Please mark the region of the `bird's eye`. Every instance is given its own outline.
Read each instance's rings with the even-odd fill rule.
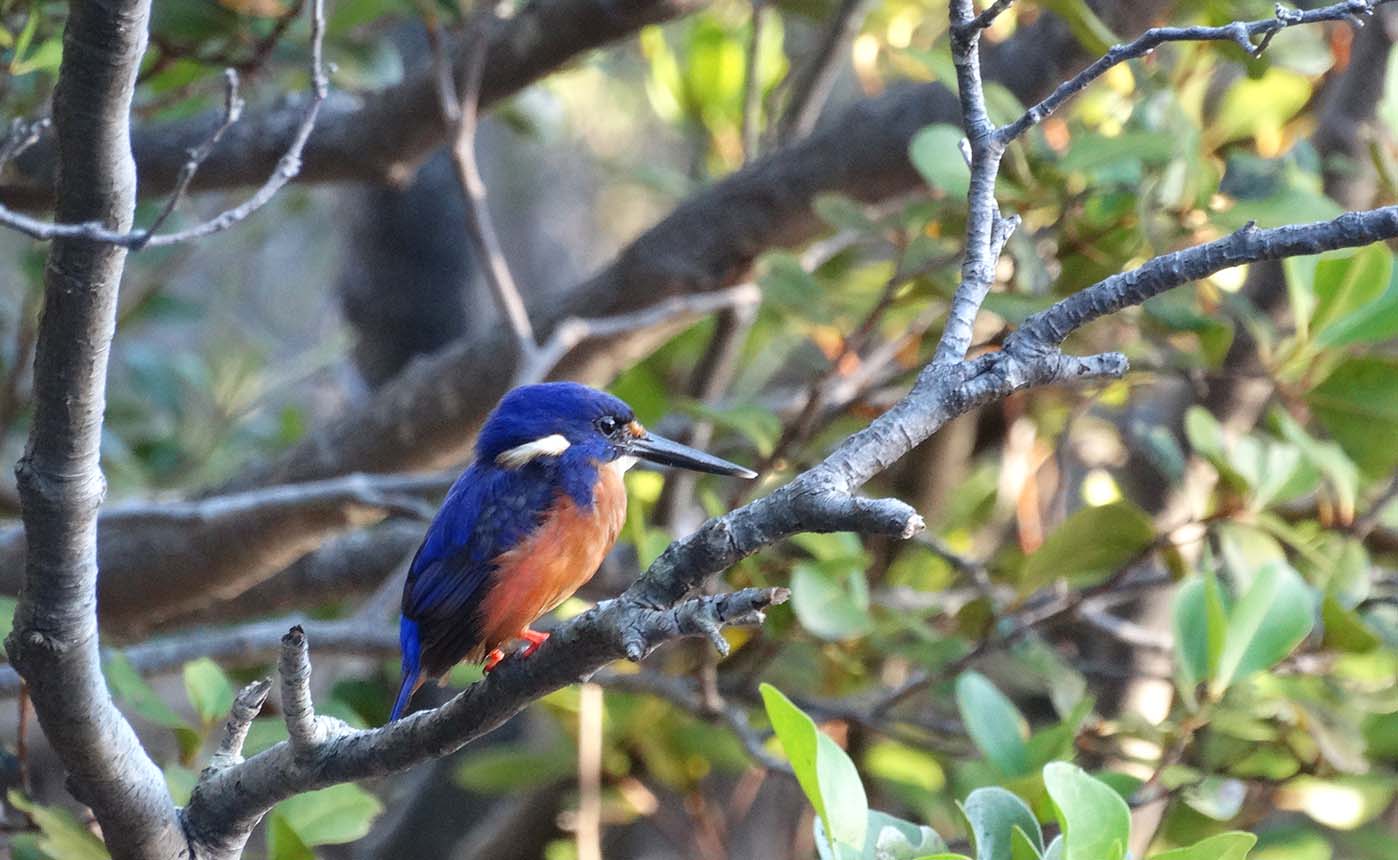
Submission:
[[[618,420],[611,416],[602,416],[596,423],[598,430],[605,435],[610,436],[616,432],[619,426]]]

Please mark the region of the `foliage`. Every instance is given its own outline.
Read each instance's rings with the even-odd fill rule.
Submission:
[[[982,410],[868,489],[913,501],[929,522],[928,539],[897,544],[845,534],[800,536],[735,566],[727,585],[790,586],[793,598],[760,631],[728,633],[734,656],[716,666],[695,648],[671,648],[640,669],[692,679],[704,702],[693,708],[635,691],[606,693],[600,779],[609,828],[656,815],[657,797],[710,828],[718,798],[753,765],[724,708],[755,724],[762,751],[782,750],[813,812],[794,844],[835,860],[1122,860],[1379,860],[1390,856],[1398,767],[1398,506],[1388,494],[1398,463],[1398,275],[1391,247],[1377,245],[1220,273],[1078,332],[1068,351],[1124,350],[1135,368],[1126,380],[1094,390],[1031,391]],[[1338,215],[1327,180],[1362,170],[1377,206],[1397,201],[1398,53],[1358,164],[1315,143],[1323,88],[1355,60],[1343,27],[1288,29],[1256,60],[1227,45],[1175,45],[1113,70],[1007,153],[998,202],[1025,221],[1008,245],[977,341],[989,348],[1034,311],[1157,254],[1216,238],[1252,220],[1264,227]],[[709,425],[716,454],[770,468],[756,489],[701,478],[686,516],[673,517],[676,482],[638,469],[627,474],[626,571],[655,559],[680,522],[729,509],[810,465],[885,407],[929,357],[958,277],[968,177],[956,125],[933,123],[912,136],[907,155],[928,191],[871,207],[835,194],[813,200],[824,234],[812,247],[766,250],[752,265],[764,302],[739,344],[736,378],[721,398],[691,395],[717,324],[698,322],[620,372],[610,389],[634,405],[642,421]],[[314,193],[289,193],[268,215],[222,237],[210,263],[185,248],[131,256],[113,362],[102,459],[115,499],[200,493],[296,442],[362,393],[348,378],[351,338],[331,307],[342,248],[323,236],[344,202]],[[819,25],[835,2],[763,3],[767,20],[748,70],[749,6],[725,1],[578,64],[503,108],[516,122],[504,139],[532,159],[585,163],[607,224],[585,225],[588,264],[687,192],[742,168],[746,86],[756,80],[759,129],[771,130]],[[256,60],[253,100],[303,86],[305,23],[280,2],[160,2],[138,94],[138,121],[156,123],[218,106],[222,66]],[[148,681],[119,648],[103,658],[110,692],[157,749],[175,800],[185,802],[246,674],[197,659],[171,683]],[[943,3],[876,3],[842,67],[839,98],[874,94],[907,79],[955,84]],[[531,737],[469,748],[450,773],[474,797],[539,794],[573,781],[579,749],[576,690],[542,702]],[[368,90],[397,81],[416,58],[389,34],[424,20],[459,35],[463,19],[457,4],[352,0],[333,4],[327,48],[340,90]],[[38,114],[50,96],[60,55],[64,3],[18,0],[0,5],[0,100],[10,116]],[[292,799],[269,815],[261,845],[269,857],[291,860],[367,834],[393,788],[341,786]],[[29,427],[24,383],[44,257],[32,248],[6,245],[0,364],[0,443],[16,456]],[[60,804],[11,792],[8,802],[34,825],[9,842],[14,857],[64,859],[106,856],[84,819]],[[985,37],[1002,45],[1051,11],[1063,18],[1083,49],[1094,52],[1126,36],[1081,0],[1015,4]],[[396,666],[349,666],[319,710],[365,727],[384,720]],[[1216,23],[1275,14],[1269,0],[1185,0],[1168,11],[1173,23]],[[286,736],[274,713],[253,723],[249,756]],[[990,84],[990,112],[1002,121],[1024,109],[1007,87]],[[1127,809],[1159,803],[1159,829],[1132,831]],[[513,208],[510,180],[491,177],[493,200]],[[340,601],[299,609],[331,617],[348,610]],[[1268,389],[1252,415],[1245,385]]]

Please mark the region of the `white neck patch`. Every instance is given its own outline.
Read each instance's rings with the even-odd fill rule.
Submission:
[[[552,434],[502,452],[495,458],[496,463],[507,468],[518,468],[541,457],[560,455],[570,447],[570,443],[562,434]]]
[[[633,456],[621,456],[607,464],[619,473],[624,473],[637,463],[637,458]]]

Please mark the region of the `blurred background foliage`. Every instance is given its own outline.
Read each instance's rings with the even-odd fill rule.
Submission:
[[[1392,249],[1381,245],[1221,273],[1094,325],[1069,341],[1072,351],[1124,350],[1134,372],[1110,386],[1023,393],[956,422],[869,489],[913,501],[928,521],[927,536],[901,545],[847,535],[803,536],[735,566],[726,585],[787,585],[794,595],[759,631],[729,632],[735,655],[720,663],[700,646],[674,646],[641,667],[617,666],[597,738],[580,736],[581,690],[559,691],[503,732],[434,768],[376,785],[335,787],[281,804],[250,853],[275,858],[386,856],[577,856],[579,750],[601,744],[597,778],[607,857],[1043,857],[1298,860],[1393,858],[1398,792],[1398,283]],[[1384,48],[1372,116],[1341,130],[1325,107],[1360,55],[1348,26],[1289,28],[1256,60],[1230,44],[1178,45],[1114,69],[1008,153],[997,198],[1021,218],[976,334],[986,348],[1036,309],[1158,254],[1212,239],[1251,221],[1269,227],[1397,201],[1398,63],[1386,51],[1396,22],[1375,20]],[[633,506],[610,584],[650,561],[696,514],[724,512],[809,465],[892,402],[930,355],[957,279],[967,177],[956,126],[933,124],[914,137],[909,153],[927,188],[872,208],[835,195],[817,201],[826,235],[807,248],[766,252],[753,268],[764,302],[739,342],[736,377],[720,397],[695,397],[694,375],[724,322],[698,323],[622,373],[610,388],[666,432],[714,427],[711,449],[764,471],[755,488],[704,479],[676,506],[674,478],[639,470],[627,476]],[[373,387],[352,349],[371,327],[346,323],[336,282],[365,261],[352,236],[376,218],[362,191],[294,186],[249,224],[199,244],[133,255],[123,289],[103,452],[113,500],[197,494],[293,444]],[[512,254],[532,297],[557,295],[690,193],[771,151],[794,76],[841,3],[720,1],[558,72],[496,109],[483,139],[488,184]],[[223,67],[238,67],[255,103],[303,87],[306,28],[300,0],[158,0],[135,109],[139,123],[192,115],[218,106]],[[238,685],[263,671],[196,660],[175,676],[145,679],[114,649],[106,665],[113,693],[161,753],[176,799],[186,798]],[[337,89],[362,92],[390,85],[424,61],[424,33],[458,34],[466,16],[453,2],[332,1],[327,47]],[[888,0],[869,5],[856,39],[839,56],[833,108],[913,81],[953,82],[944,2]],[[15,460],[28,428],[28,380],[44,248],[0,235],[0,447]],[[8,117],[42,114],[58,71],[64,3],[0,2],[0,100]],[[107,856],[40,757],[10,792],[6,834],[12,857],[66,860]],[[397,671],[392,660],[322,659],[321,709],[361,726],[384,721]],[[1020,2],[987,33],[991,44],[1055,15],[1087,55],[1129,36],[1113,3]],[[1213,23],[1272,15],[1270,1],[1183,0],[1157,5],[1149,22]],[[494,324],[480,286],[456,284],[442,300],[464,311],[461,337]],[[767,756],[790,755],[800,786],[753,758],[733,720]],[[1004,122],[1024,110],[1008,87],[989,84],[991,118]],[[435,792],[458,805],[425,826],[406,813]],[[276,714],[257,720],[250,753],[279,739]],[[210,194],[185,209],[216,212],[225,195]],[[486,825],[519,828],[512,840],[492,842]],[[5,516],[16,517],[12,481],[0,488]],[[682,681],[678,697],[655,686],[659,675]],[[342,605],[300,609],[334,618]]]

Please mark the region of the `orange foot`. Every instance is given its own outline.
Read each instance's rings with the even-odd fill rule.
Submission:
[[[549,637],[548,633],[534,631],[526,627],[517,633],[517,638],[525,640],[529,643],[521,652],[521,657],[527,657],[533,654]]]
[[[504,659],[505,655],[501,649],[497,648],[489,652],[486,657],[483,669],[483,673],[489,673]]]

